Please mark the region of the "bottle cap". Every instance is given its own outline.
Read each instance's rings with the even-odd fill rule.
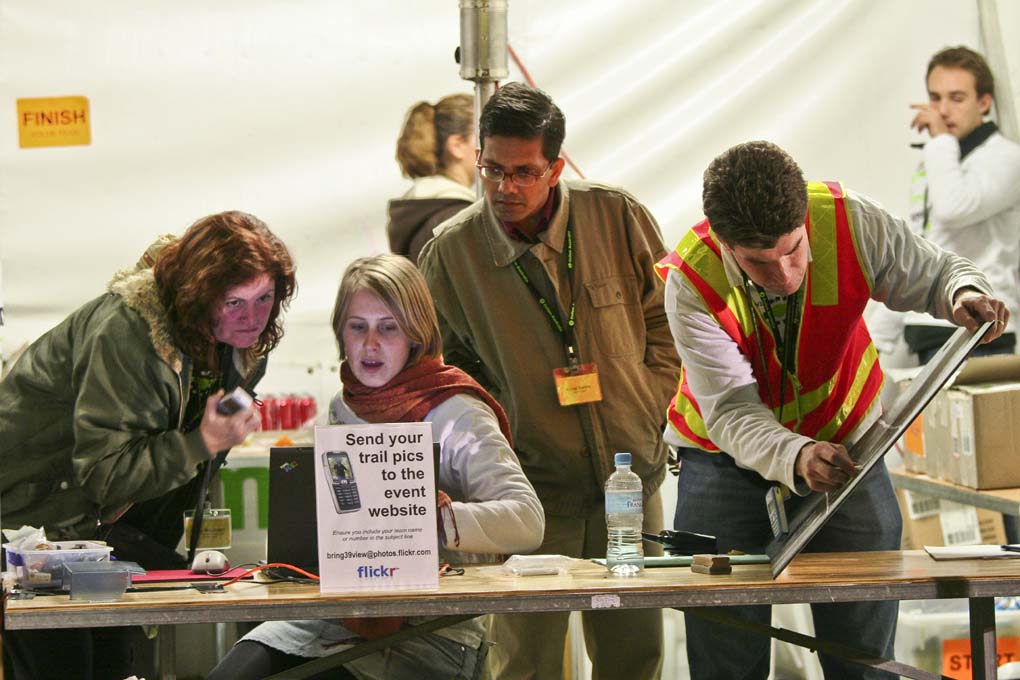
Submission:
[[[614,462],[616,466],[630,466],[632,462],[632,458],[631,453],[627,452],[617,452],[614,458]]]

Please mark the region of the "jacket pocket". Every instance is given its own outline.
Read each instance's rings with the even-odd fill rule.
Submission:
[[[645,328],[641,309],[636,277],[614,276],[586,282],[585,286],[593,309],[593,333],[599,348],[604,355],[611,357],[619,357],[643,353],[645,341]]]

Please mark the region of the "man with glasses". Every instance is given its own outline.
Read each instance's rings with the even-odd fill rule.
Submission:
[[[442,328],[445,360],[471,373],[502,402],[511,422],[515,450],[547,513],[545,541],[538,551],[582,558],[605,557],[607,541],[603,487],[613,468],[614,452],[632,452],[634,469],[644,482],[644,531],[658,532],[664,527],[659,489],[665,474],[666,453],[661,437],[667,405],[680,370],[663,307],[663,288],[652,267],[666,253],[658,226],[645,207],[623,190],[596,183],[560,179],[565,162],[558,157],[565,131],[564,115],[544,92],[512,82],[492,96],[481,114],[479,168],[486,197],[443,224],[422,252],[419,263],[432,291]],[[662,634],[660,611],[584,612],[585,638],[595,678],[658,678],[661,670]],[[546,613],[494,617],[490,670],[497,678],[561,678],[568,613]]]

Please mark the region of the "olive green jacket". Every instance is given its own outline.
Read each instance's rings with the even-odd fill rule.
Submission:
[[[439,227],[436,237],[424,247],[419,263],[435,301],[443,337],[445,360],[469,372],[501,402],[510,420],[516,452],[547,513],[560,516],[584,517],[602,500],[605,481],[614,468],[613,453],[624,450],[633,453],[633,470],[642,478],[646,495],[656,492],[665,476],[666,450],[661,438],[668,404],[675,389],[680,366],[663,306],[663,286],[652,267],[666,253],[658,226],[648,210],[626,191],[598,183],[562,180],[558,183],[559,203],[537,247],[509,238],[485,201],[479,201]],[[576,348],[581,362],[596,364],[603,398],[600,402],[564,407],[558,403],[552,370],[568,365],[563,341],[515,268],[516,261],[565,320],[572,298],[576,303]],[[572,278],[565,273],[567,224],[573,229],[576,267]],[[552,290],[548,267],[558,267],[557,288]]]
[[[3,527],[44,526],[50,539],[87,538],[94,535],[99,520],[113,521],[133,503],[156,498],[188,482],[195,476],[198,464],[211,458],[197,428],[186,434],[179,431],[185,410],[191,375],[191,361],[175,348],[150,268],[140,267],[119,272],[108,285],[108,292],[82,306],[27,348],[0,386],[0,515]],[[252,387],[264,373],[264,361],[242,367],[240,353],[234,351],[235,365],[224,371],[224,387],[229,390],[243,381]]]

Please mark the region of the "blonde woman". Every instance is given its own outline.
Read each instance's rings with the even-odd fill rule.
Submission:
[[[423,101],[416,104],[408,111],[397,143],[396,158],[404,176],[413,179],[412,187],[400,198],[389,201],[389,220],[387,231],[391,250],[416,262],[421,249],[430,238],[435,227],[475,201],[475,150],[473,97],[466,94],[455,94],[441,98],[434,104]]]
[[[339,348],[343,388],[330,405],[330,421],[335,424],[430,421],[441,452],[437,484],[440,500],[440,560],[452,563],[495,561],[499,555],[535,550],[543,540],[544,516],[540,502],[522,470],[510,444],[509,426],[501,406],[462,370],[443,364],[441,340],[434,308],[423,277],[409,260],[393,254],[355,260],[344,273],[331,320]],[[424,620],[393,618],[264,622],[241,640],[207,679],[251,680],[265,677]],[[411,639],[328,672],[328,677],[368,679],[477,678],[482,671],[487,645],[481,620],[475,619]]]

